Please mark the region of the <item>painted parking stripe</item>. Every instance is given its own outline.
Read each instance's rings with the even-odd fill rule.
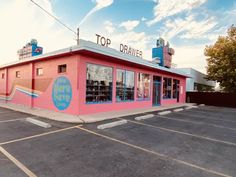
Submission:
[[[5,123],[17,121],[24,120],[26,118],[21,118],[17,119],[13,119],[0,121],[0,123]]]
[[[3,114],[7,114],[10,113],[8,114],[14,113],[18,113],[15,111],[0,111],[0,115]]]
[[[0,145],[0,152],[1,152],[10,160],[19,168],[28,176],[31,177],[37,177],[35,174],[24,165],[14,157],[2,147]]]
[[[68,130],[77,128],[78,126],[77,124],[77,126],[74,126],[61,129],[57,130],[44,133],[31,136],[26,137],[13,140],[5,142],[0,143],[0,147],[2,145],[9,144],[22,141],[35,138],[44,136],[60,132]],[[81,126],[83,125],[78,125],[80,126]]]
[[[206,140],[215,142],[220,143],[221,143],[229,145],[236,146],[236,143],[231,142],[227,141],[218,140],[216,139],[203,136],[193,134],[179,131],[170,129],[157,126],[155,126],[148,124],[136,121],[129,120],[127,121],[132,123],[141,125],[151,127],[157,129],[166,131],[171,132],[177,133],[180,134],[189,136],[198,138]],[[119,119],[121,119],[120,117]]]
[[[207,125],[212,126],[218,128],[226,129],[236,131],[236,128],[232,128],[218,125],[209,123],[195,121],[180,119],[167,117],[165,116],[156,115],[158,119],[159,118],[173,120],[183,122],[192,123],[192,124]]]
[[[236,119],[235,121],[233,120],[227,120],[220,118],[216,118],[207,116],[195,115],[191,115],[193,114],[189,115],[189,113],[177,112],[174,114],[186,115],[187,116],[199,118],[211,119],[216,120],[223,121],[227,122],[236,123]]]
[[[160,158],[164,160],[170,160],[175,162],[178,163],[194,168],[213,174],[224,177],[233,177],[229,175],[228,175],[212,170],[196,165],[180,160],[176,159],[160,153],[156,152],[152,150],[149,150],[145,148],[132,144],[128,143],[124,141],[107,136],[81,127],[76,127],[81,130],[97,136],[119,143],[145,152],[155,155]]]
[[[127,123],[129,121],[125,120],[118,120],[120,121],[115,121],[110,123],[102,124],[97,126],[97,129],[105,129],[114,127],[122,125]]]
[[[208,106],[206,107],[201,107],[200,110],[209,111],[223,112],[230,113],[236,113],[236,108],[228,109],[230,108],[223,108],[219,107],[215,108],[209,108]]]

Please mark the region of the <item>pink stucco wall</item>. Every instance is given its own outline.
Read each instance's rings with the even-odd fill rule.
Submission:
[[[42,108],[57,111],[59,110],[54,106],[52,98],[52,94],[53,84],[56,79],[61,76],[63,76],[67,77],[70,81],[72,88],[72,99],[69,107],[65,110],[61,111],[61,112],[73,114],[78,114],[78,98],[79,94],[78,89],[78,74],[77,72],[79,67],[78,62],[77,56],[75,55],[71,55],[73,56],[64,57],[46,61],[42,62],[36,62],[34,65],[35,71],[34,75],[35,79],[35,84],[36,88],[38,84],[42,83],[44,79],[46,83],[47,82],[51,82],[50,83],[47,88],[46,91],[37,98],[35,98],[33,103],[34,107]],[[58,65],[63,65],[61,64],[66,64],[67,66],[67,72],[65,73],[59,74],[58,71]],[[43,68],[43,72],[44,72],[42,76],[37,76],[36,73],[36,69],[38,68]],[[41,82],[39,83],[36,82]]]
[[[86,95],[84,94],[79,94],[79,115],[91,113],[89,114],[95,113],[111,111],[114,111],[124,109],[132,109],[139,108],[152,107],[153,106],[152,99],[152,95],[153,89],[152,91],[153,80],[153,76],[167,77],[171,77],[171,78],[180,80],[180,86],[185,90],[185,82],[185,78],[183,77],[176,76],[172,74],[166,74],[160,71],[153,71],[149,69],[136,66],[130,64],[115,60],[111,59],[107,59],[102,57],[96,56],[97,57],[91,56],[92,57],[86,56],[81,56],[80,59],[79,85],[79,91],[83,93],[86,93],[86,67],[87,63],[97,64],[99,65],[108,66],[113,68],[113,96],[112,103],[87,104],[86,103]],[[133,71],[135,72],[135,100],[130,102],[116,102],[116,97],[115,99],[116,91],[116,69],[121,69]],[[140,101],[136,99],[137,83],[137,73],[141,73],[150,74],[151,80],[151,84],[150,82],[151,88],[151,96],[150,100]],[[177,99],[164,99],[166,100],[161,99],[161,106],[162,105],[173,104],[177,103]],[[185,91],[184,92],[180,94],[180,98],[179,102],[184,104],[185,100]],[[162,99],[162,91],[161,93],[161,97]]]
[[[37,93],[38,97],[33,97],[16,90],[12,98],[8,102],[16,104],[22,104],[31,107],[35,107],[77,115],[81,115],[125,109],[146,108],[153,106],[152,97],[153,76],[169,77],[180,80],[180,84],[181,90],[179,102],[181,103],[185,102],[185,92],[186,78],[180,76],[165,72],[154,70],[141,66],[123,62],[121,60],[110,57],[86,53],[88,54],[70,54],[52,58],[42,59],[24,64],[0,69],[0,97],[3,97],[7,93],[8,97],[13,92],[14,86],[25,89],[32,93]],[[112,67],[113,69],[113,94],[112,103],[94,104],[86,104],[86,71],[87,63],[102,65]],[[133,71],[135,72],[135,100],[130,102],[116,102],[116,69],[123,69]],[[62,76],[66,77],[70,82],[72,90],[72,98],[69,107],[66,109],[61,111],[54,105],[52,97],[53,84],[57,78]],[[139,101],[136,99],[137,85],[137,73],[141,73],[150,74],[151,84],[150,82],[151,90],[150,99],[145,101]],[[161,105],[172,104],[177,103],[177,99],[161,99]],[[67,64],[67,72],[62,74],[58,74],[58,66],[63,64]],[[43,76],[36,76],[36,68],[43,68]],[[16,71],[20,71],[21,77],[16,79]],[[1,73],[5,73],[5,78],[1,79]]]

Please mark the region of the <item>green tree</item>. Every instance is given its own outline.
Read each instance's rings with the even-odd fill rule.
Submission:
[[[207,58],[207,79],[212,80],[219,82],[224,91],[229,92],[236,92],[236,28],[233,24],[228,30],[227,32],[227,36],[219,36],[215,44],[214,45],[206,46],[205,51],[205,55]]]

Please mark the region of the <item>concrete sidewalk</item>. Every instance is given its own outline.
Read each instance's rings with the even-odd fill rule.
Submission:
[[[31,114],[36,116],[45,118],[57,121],[71,123],[90,123],[97,122],[110,119],[126,116],[138,114],[151,112],[156,111],[161,111],[165,110],[178,108],[183,107],[192,106],[195,104],[193,103],[176,104],[172,105],[160,106],[150,108],[130,109],[125,110],[108,112],[100,113],[85,115],[81,115],[79,116],[62,113],[38,108],[31,108],[23,105],[19,105],[7,103],[0,102],[0,107],[1,107],[21,112]]]

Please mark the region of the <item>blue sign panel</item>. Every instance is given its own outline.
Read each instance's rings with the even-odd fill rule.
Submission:
[[[72,97],[72,88],[70,82],[66,77],[62,76],[62,77],[57,78],[54,82],[52,93],[52,97],[54,105],[56,106],[58,110],[64,110],[68,108],[70,104]]]

